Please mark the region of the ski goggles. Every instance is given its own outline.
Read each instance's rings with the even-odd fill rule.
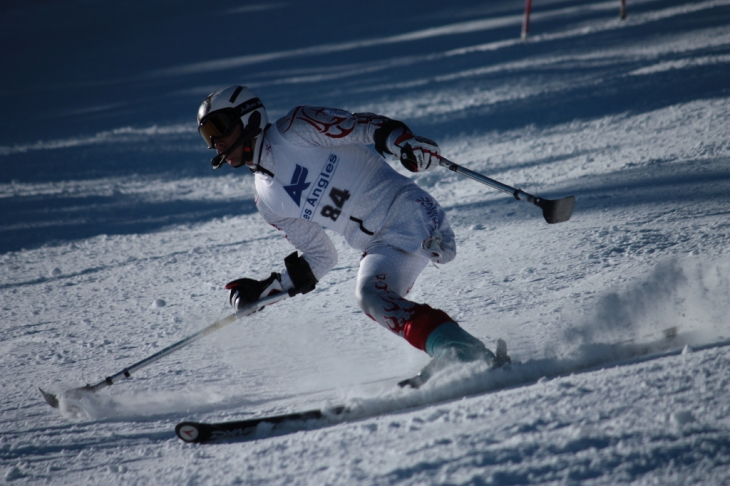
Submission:
[[[225,137],[231,134],[240,120],[240,110],[233,108],[228,109],[218,110],[207,115],[201,121],[198,127],[199,132],[205,141],[209,149],[214,149],[214,139]]]
[[[214,148],[214,139],[224,137],[231,134],[240,120],[247,114],[260,108],[263,108],[263,104],[259,98],[254,98],[234,108],[226,108],[214,111],[206,115],[199,123],[198,130],[210,150]],[[249,120],[248,126],[244,128],[250,131],[254,130],[259,127],[261,120],[261,116],[255,117],[253,113]]]

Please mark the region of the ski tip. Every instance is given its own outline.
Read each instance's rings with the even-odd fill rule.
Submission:
[[[185,442],[190,443],[195,443],[202,442],[203,438],[203,434],[201,428],[201,424],[196,423],[192,422],[182,422],[177,424],[175,428],[175,432],[178,437]]]
[[[54,408],[59,408],[59,402],[58,397],[54,394],[45,391],[39,387],[39,389],[44,398],[48,404]]]

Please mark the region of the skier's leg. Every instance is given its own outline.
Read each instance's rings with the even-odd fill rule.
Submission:
[[[376,245],[369,248],[361,261],[358,277],[356,294],[359,305],[368,316],[393,332],[403,337],[416,348],[426,351],[431,356],[440,357],[448,353],[454,353],[454,357],[464,362],[482,358],[493,361],[494,356],[481,342],[459,327],[454,320],[443,311],[424,304],[415,303],[404,298],[419,275],[429,262],[424,256],[411,254],[386,245]]]
[[[420,256],[436,263],[445,264],[453,260],[456,255],[456,246],[454,233],[449,224],[445,213],[436,200],[425,191],[413,184],[401,192],[393,203],[378,238],[378,244],[385,244],[402,250],[408,253]]]

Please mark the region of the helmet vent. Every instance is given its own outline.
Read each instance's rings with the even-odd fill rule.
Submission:
[[[234,103],[240,93],[243,89],[243,86],[238,86],[231,96],[229,100],[230,103]]]

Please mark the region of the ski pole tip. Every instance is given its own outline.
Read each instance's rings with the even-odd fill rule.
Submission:
[[[39,386],[39,390],[44,398],[48,404],[54,408],[59,408],[59,402],[58,397],[54,394],[45,391],[41,388]]]
[[[60,403],[61,399],[71,399],[76,400],[81,399],[88,394],[95,392],[94,387],[90,385],[85,386],[64,391],[59,395],[48,392],[38,387],[41,393],[48,404],[55,408],[60,408]]]
[[[556,200],[541,199],[538,205],[543,211],[543,216],[548,224],[555,224],[568,221],[571,218],[575,203],[575,196],[569,196],[564,198]]]

